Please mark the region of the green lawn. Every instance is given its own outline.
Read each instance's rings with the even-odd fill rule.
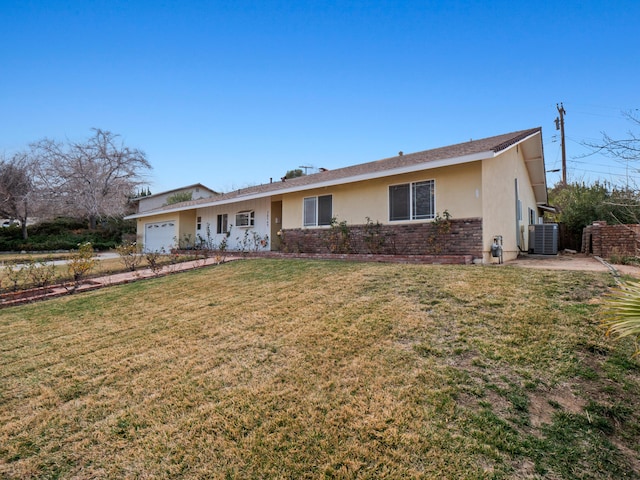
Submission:
[[[209,268],[0,311],[0,478],[423,478],[446,479],[503,478],[598,479],[640,478],[640,364],[630,343],[607,340],[599,323],[602,297],[612,282],[607,274],[529,270],[510,267],[396,265],[262,259],[233,262]]]

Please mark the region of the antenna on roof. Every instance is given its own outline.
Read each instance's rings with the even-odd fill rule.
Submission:
[[[307,170],[313,168],[313,166],[300,166],[297,168],[304,169],[304,174],[307,175]]]

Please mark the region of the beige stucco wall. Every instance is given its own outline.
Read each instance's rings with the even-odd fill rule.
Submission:
[[[179,217],[179,234],[178,239],[181,241],[188,239],[190,243],[195,242],[196,216],[196,211],[190,210],[186,211],[180,212]]]
[[[151,223],[171,221],[175,221],[176,223],[175,232],[178,233],[179,223],[179,218],[178,214],[174,213],[172,214],[165,214],[142,218],[137,219],[137,230],[136,241],[138,245],[144,247],[145,237],[145,225]]]
[[[484,262],[494,262],[498,261],[490,256],[490,249],[495,235],[503,235],[503,257],[505,261],[518,257],[517,235],[520,235],[521,249],[527,252],[528,246],[528,229],[529,219],[528,208],[533,209],[537,213],[537,206],[521,150],[518,146],[514,146],[495,158],[482,161],[482,181],[485,194],[482,204],[482,216],[484,220],[483,230]],[[516,212],[516,178],[518,182],[518,196],[521,202],[521,218],[517,221]]]
[[[377,179],[283,195],[283,228],[301,228],[303,221],[303,198],[318,195],[333,195],[333,216],[352,225],[365,224],[368,216],[372,222],[388,223],[389,186],[404,183],[435,179],[435,212],[441,215],[446,209],[453,218],[480,217],[482,212],[482,171],[480,161],[466,164]]]

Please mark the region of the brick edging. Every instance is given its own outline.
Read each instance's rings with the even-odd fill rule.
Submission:
[[[273,252],[248,252],[242,256],[252,258],[276,258],[299,259],[334,260],[339,260],[361,262],[394,263],[421,264],[431,264],[436,265],[440,264],[453,265],[469,265],[473,263],[474,256],[470,255],[397,255],[375,254],[343,254],[321,253],[295,253]]]

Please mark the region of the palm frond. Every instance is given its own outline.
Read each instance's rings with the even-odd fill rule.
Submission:
[[[607,335],[613,335],[619,338],[630,337],[634,337],[636,344],[636,351],[634,355],[640,354],[640,346],[638,342],[640,339],[640,281],[623,283],[617,288],[611,292],[606,301],[605,305],[604,314],[605,318],[603,322],[607,328],[608,326]]]

